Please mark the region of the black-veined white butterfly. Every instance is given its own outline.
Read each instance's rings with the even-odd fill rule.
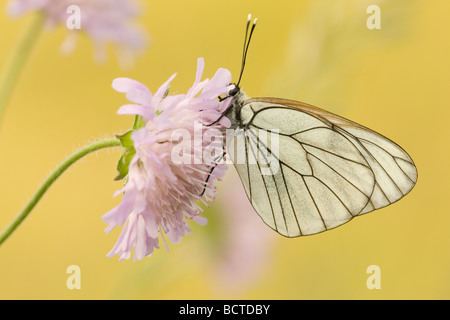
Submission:
[[[313,234],[332,229],[349,221],[355,217],[382,208],[399,200],[413,188],[417,180],[417,170],[411,157],[399,146],[391,140],[372,130],[342,117],[305,103],[290,100],[274,98],[249,98],[239,87],[251,36],[256,23],[256,18],[247,39],[251,18],[249,14],[244,43],[244,51],[240,77],[236,87],[223,99],[232,98],[229,106],[223,115],[230,119],[235,133],[232,139],[227,138],[227,151],[239,175],[251,204],[266,224],[283,236],[294,237]],[[274,129],[278,131],[278,150],[275,154],[268,143],[259,137],[267,137]],[[268,155],[277,159],[279,166],[269,174],[264,174],[262,169],[271,170],[268,166]],[[238,156],[245,161],[237,161]]]

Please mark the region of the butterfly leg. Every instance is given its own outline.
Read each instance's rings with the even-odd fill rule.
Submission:
[[[214,164],[211,168],[205,180],[203,190],[200,195],[201,198],[204,194],[206,190],[207,184],[212,174],[212,173],[216,167],[222,160],[226,154],[226,152],[224,148],[223,147],[223,151],[221,155],[216,157],[214,160]]]

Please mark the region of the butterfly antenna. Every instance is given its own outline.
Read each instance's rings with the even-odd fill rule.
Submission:
[[[250,29],[251,17],[252,19],[251,14],[249,14],[247,23],[246,27],[244,43],[243,50],[242,60],[241,65],[241,69],[238,81],[236,85],[238,88],[242,77],[245,66],[246,59],[249,47],[250,42],[257,22],[258,20],[259,19],[255,18],[251,27]]]

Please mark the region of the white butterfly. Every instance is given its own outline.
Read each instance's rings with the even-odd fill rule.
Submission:
[[[301,102],[275,98],[250,98],[237,86],[225,97],[233,99],[223,115],[229,118],[236,133],[231,139],[227,138],[227,151],[237,170],[251,204],[266,224],[283,236],[292,237],[314,234],[334,228],[347,222],[355,217],[389,205],[399,200],[413,188],[417,180],[417,170],[410,156],[397,144],[378,133],[354,122],[316,107]],[[268,137],[273,129],[278,130],[278,151],[273,153],[272,146],[261,136]],[[247,42],[247,31],[245,39],[242,72],[249,43],[256,19]],[[276,171],[268,168],[268,156],[276,159],[278,163]],[[271,174],[263,174],[263,169],[272,170]],[[237,161],[238,156],[245,161]],[[248,32],[250,19],[246,27]]]

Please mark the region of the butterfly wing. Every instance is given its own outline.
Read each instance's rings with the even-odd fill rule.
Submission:
[[[406,152],[392,141],[373,131],[351,121],[318,108],[296,101],[271,98],[255,98],[246,100],[240,112],[242,125],[228,146],[228,151],[243,183],[248,197],[254,207],[265,223],[282,235],[289,237],[313,234],[334,228],[350,220],[354,217],[386,206],[400,199],[412,189],[417,179],[417,171],[412,160]],[[279,130],[277,136],[269,130]],[[275,160],[278,166],[269,165]]]

